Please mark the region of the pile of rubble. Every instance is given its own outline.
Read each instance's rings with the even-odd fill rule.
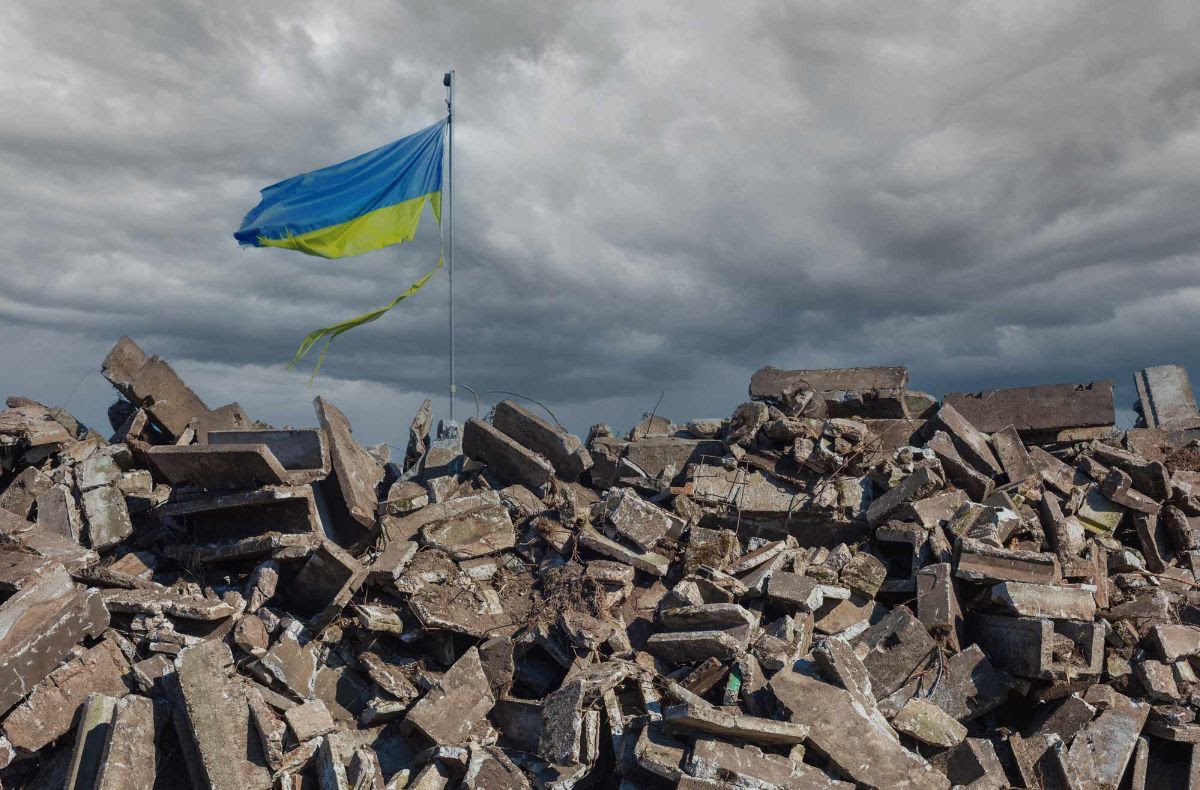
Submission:
[[[317,397],[317,428],[278,429],[252,421],[237,404],[210,410],[166,364],[123,337],[102,366],[122,397],[109,411],[115,434],[107,438],[60,410],[14,396],[0,418],[0,780],[6,788],[261,790],[596,788],[1200,788],[1200,417],[1183,368],[1167,365],[1138,372],[1140,428],[1116,429],[1111,381],[930,396],[908,388],[904,368],[757,372],[733,416],[678,424],[649,414],[625,437],[595,425],[585,443],[510,400],[497,404],[490,417],[437,428],[427,401],[413,421],[403,459],[357,443],[342,412]]]

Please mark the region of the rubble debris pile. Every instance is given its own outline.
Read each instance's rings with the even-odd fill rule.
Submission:
[[[676,423],[650,414],[624,436],[597,424],[584,442],[512,400],[499,403],[490,417],[434,426],[429,401],[414,417],[403,459],[359,444],[344,413],[317,397],[314,428],[276,428],[251,420],[237,403],[212,410],[163,362],[122,337],[101,368],[122,396],[110,409],[109,438],[58,409],[13,396],[0,414],[0,783],[6,788],[261,790],[507,790],[511,788],[905,788],[913,790],[1200,788],[1200,420],[1185,370],[1162,365],[1137,372],[1139,426],[1116,428],[1112,381],[947,394],[941,401],[910,388],[904,367],[757,372],[731,417]]]

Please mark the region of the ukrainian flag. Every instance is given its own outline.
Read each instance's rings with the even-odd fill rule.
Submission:
[[[442,164],[446,118],[422,131],[346,161],[281,181],[262,190],[260,203],[246,215],[234,238],[243,246],[287,248],[326,258],[339,258],[363,253],[413,239],[426,201],[431,203],[436,221],[441,222]],[[421,288],[444,263],[440,255],[437,265],[388,304],[364,314],[307,334],[289,368],[301,359],[321,337],[326,341],[313,372],[314,377],[332,340],[344,332],[377,319]]]
[[[261,202],[247,214],[234,237],[242,246],[283,247],[326,258],[342,258],[413,239],[426,200],[430,201],[439,223],[445,119],[422,131],[346,161],[284,180],[261,190]]]

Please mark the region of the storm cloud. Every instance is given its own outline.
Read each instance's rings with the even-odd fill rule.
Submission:
[[[170,361],[211,406],[238,399],[253,416],[276,424],[312,424],[311,397],[326,393],[348,413],[364,440],[402,443],[408,421],[424,396],[445,416],[447,280],[443,273],[387,318],[338,339],[316,383],[283,368],[304,333],[388,301],[436,261],[439,231],[428,213],[417,242],[338,262],[276,249],[239,250],[231,235],[266,184],[357,154],[428,125],[443,113],[442,71],[457,69],[455,280],[460,380],[480,393],[485,411],[507,389],[540,399],[576,432],[599,420],[627,429],[662,396],[659,413],[678,418],[727,415],[744,396],[749,374],[763,364],[804,367],[907,364],[914,386],[933,392],[1114,377],[1126,407],[1134,368],[1175,361],[1200,372],[1200,221],[1200,61],[1195,56],[1200,10],[1194,3],[1042,2],[439,2],[70,2],[9,0],[0,9],[0,375],[4,391],[68,406],[84,420],[101,425],[113,392],[96,371],[106,349],[123,333]]]

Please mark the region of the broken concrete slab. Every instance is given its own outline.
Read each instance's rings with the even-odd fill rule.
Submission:
[[[189,389],[169,365],[156,356],[147,356],[133,340],[124,335],[105,358],[101,370],[105,377],[130,401],[146,409],[147,413],[166,431],[172,440],[179,438],[195,418],[208,413],[209,409],[193,391]]]
[[[104,748],[110,732],[117,699],[104,694],[94,693],[87,697],[81,709],[76,732],[69,773],[66,787],[72,790],[79,788],[94,788],[102,765]]]
[[[516,545],[516,534],[508,509],[498,504],[493,504],[425,524],[419,529],[423,544],[444,550],[457,561],[495,554]]]
[[[162,446],[152,447],[145,454],[158,474],[174,485],[188,484],[211,489],[242,489],[288,482],[288,474],[266,444],[210,444],[206,445]]]
[[[808,735],[808,728],[802,725],[747,715],[729,713],[702,701],[672,705],[663,711],[663,721],[667,732],[675,734],[700,732],[762,745],[778,744],[787,745],[803,743]]]
[[[673,514],[643,499],[630,488],[615,488],[610,490],[604,501],[605,518],[616,532],[645,550],[653,548],[655,544],[672,530],[682,531],[687,522]]]
[[[1145,368],[1136,372],[1134,378],[1138,394],[1141,416],[1149,429],[1191,428],[1200,427],[1200,415],[1186,369],[1179,365],[1161,365]]]
[[[991,591],[991,601],[1009,612],[1022,616],[1058,619],[1093,620],[1097,611],[1093,591],[1084,588],[1010,581],[996,584]]]
[[[233,658],[229,648],[219,641],[205,641],[182,650],[175,661],[175,672],[166,676],[171,697],[175,725],[194,787],[210,790],[266,790],[271,787],[270,773],[258,738],[252,730],[249,705],[243,688],[232,678]]]
[[[545,459],[488,423],[473,418],[466,421],[463,433],[463,452],[467,457],[484,464],[502,479],[523,484],[536,492],[543,490],[555,473],[553,466]]]
[[[207,434],[208,445],[235,445],[264,444],[283,468],[288,482],[296,485],[324,479],[330,472],[330,452],[324,431],[317,429],[262,429],[258,430],[210,430]]]
[[[892,720],[892,725],[899,732],[931,746],[946,748],[955,746],[963,741],[968,733],[966,728],[936,705],[926,700],[911,697],[901,708]]]
[[[944,431],[950,438],[959,454],[978,471],[986,477],[994,477],[1002,473],[1003,469],[990,446],[987,435],[947,401],[943,401],[942,406],[929,422],[937,430]]]
[[[1071,429],[1112,426],[1115,421],[1112,380],[1104,380],[1078,385],[1062,384],[996,389],[973,393],[946,393],[942,402],[951,406],[980,431],[994,433],[1012,425],[1023,437],[1030,438]]]
[[[384,467],[353,438],[349,422],[345,415],[332,404],[319,396],[313,402],[320,425],[329,444],[332,488],[326,483],[326,496],[338,505],[336,511],[345,513],[344,522],[352,522],[362,529],[371,530],[375,525],[375,514],[378,497],[377,490],[384,477]]]
[[[511,400],[505,400],[496,405],[492,423],[495,428],[546,459],[553,466],[558,477],[566,481],[574,481],[592,466],[591,456],[578,438],[559,427],[552,426],[544,420]]]
[[[655,576],[665,576],[670,566],[669,559],[657,553],[626,546],[607,538],[591,527],[583,527],[578,536],[579,546],[609,558],[632,566],[636,569]]]
[[[28,697],[9,713],[3,724],[4,735],[13,746],[23,753],[37,752],[72,729],[79,708],[91,692],[120,697],[129,691],[125,679],[130,668],[129,661],[113,639],[105,639],[77,657],[61,665],[34,687]]]
[[[802,391],[811,391],[824,402],[826,415],[834,417],[857,416],[880,418],[905,418],[909,416],[905,400],[908,376],[905,367],[883,367],[787,371],[765,366],[754,373],[749,386],[749,397],[785,407],[795,402],[796,394]]]
[[[948,647],[955,651],[959,649],[962,629],[963,617],[953,580],[950,563],[935,563],[922,568],[917,574],[917,598],[918,618],[932,635],[946,638]]]
[[[162,728],[165,712],[150,698],[133,694],[117,699],[94,790],[152,790],[158,773],[158,761],[156,737]]]
[[[480,724],[495,703],[488,678],[484,673],[477,648],[470,648],[463,655],[409,711],[404,720],[406,725],[438,744],[447,745],[461,745]]]
[[[912,679],[918,671],[924,667],[937,650],[937,645],[924,626],[906,607],[900,605],[849,642],[855,648],[872,679],[872,690],[875,697],[880,700],[898,690]]]
[[[1051,553],[1001,549],[972,538],[960,538],[956,545],[957,563],[955,573],[956,578],[977,582],[998,583],[1008,581],[1053,584],[1061,578],[1057,557]]]
[[[833,764],[839,772],[868,787],[948,790],[950,784],[920,756],[906,749],[889,732],[881,730],[848,691],[792,671],[785,670],[775,675],[770,682],[770,688],[794,722],[809,727],[808,744]]]
[[[109,617],[98,590],[77,587],[61,564],[39,559],[29,580],[0,606],[0,712],[7,711],[45,679],[85,636],[98,637],[109,624]]]

